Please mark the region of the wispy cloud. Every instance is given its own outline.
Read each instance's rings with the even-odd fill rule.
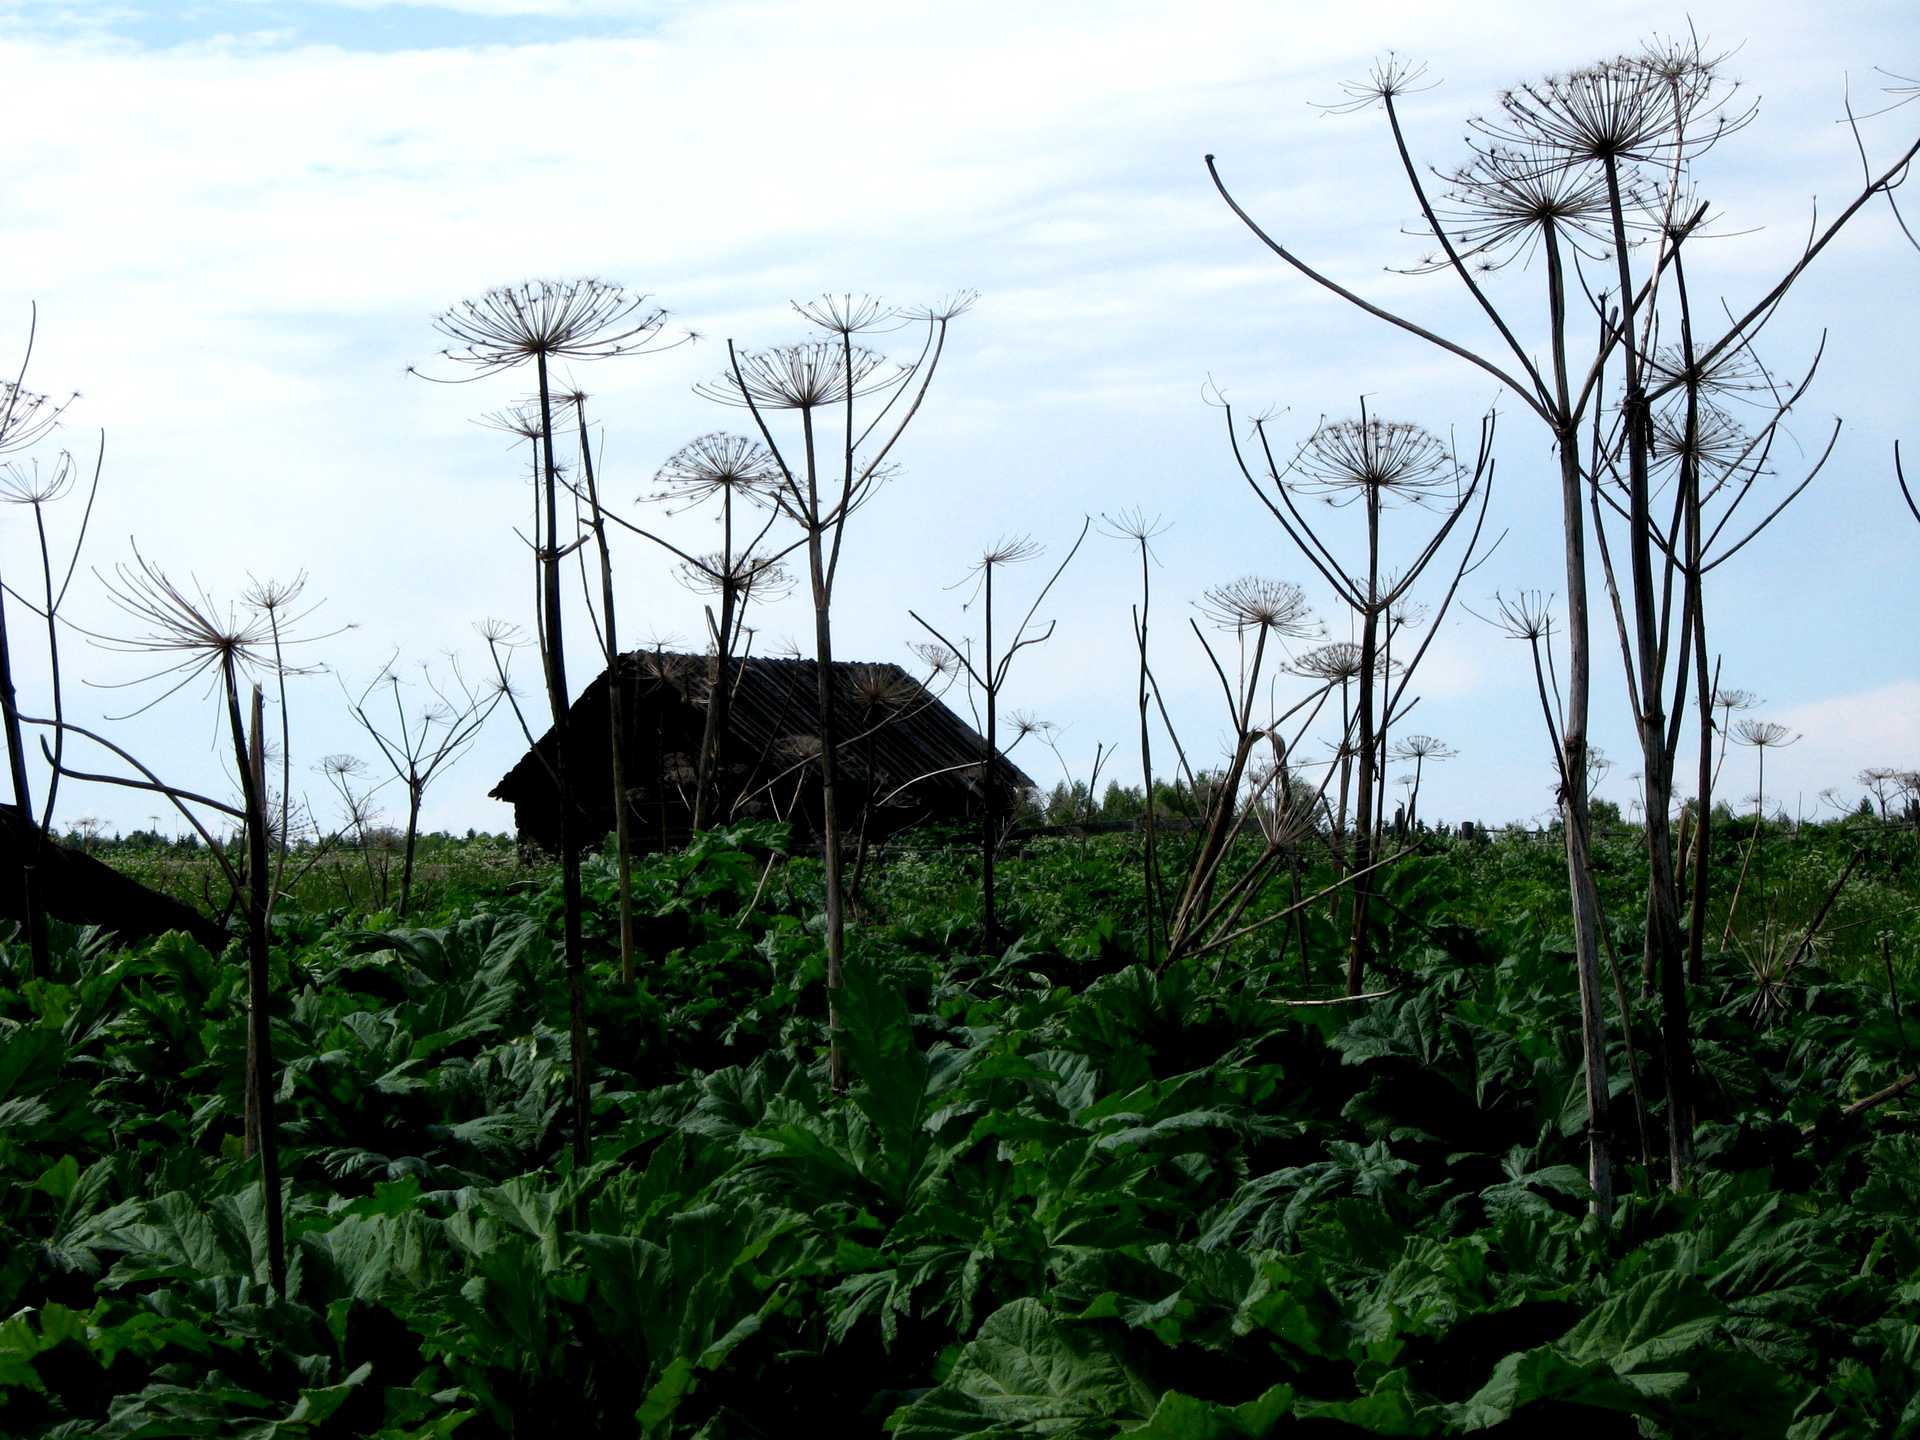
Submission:
[[[1356,315],[1260,250],[1211,194],[1199,157],[1218,150],[1247,200],[1346,281],[1479,343],[1485,326],[1441,281],[1387,273],[1422,248],[1398,230],[1413,212],[1377,114],[1328,117],[1310,108],[1387,44],[1432,55],[1448,86],[1417,98],[1408,115],[1425,159],[1450,160],[1463,116],[1505,82],[1634,42],[1639,6],[1487,7],[1473,16],[1402,2],[1354,15],[1257,2],[985,4],[958,11],[840,0],[804,5],[540,0],[256,2],[161,9],[13,5],[0,9],[0,62],[17,131],[0,189],[0,362],[41,301],[40,380],[86,391],[75,421],[111,432],[95,559],[112,558],[126,533],[180,570],[286,572],[304,563],[362,630],[342,641],[341,664],[365,670],[397,643],[424,653],[463,641],[470,618],[525,611],[527,558],[511,532],[526,501],[517,460],[468,418],[517,394],[513,381],[448,392],[405,379],[435,348],[428,317],[463,294],[532,275],[598,273],[649,289],[709,336],[767,344],[797,332],[785,297],[869,285],[904,301],[971,284],[986,298],[956,329],[946,373],[902,455],[910,472],[864,516],[873,549],[849,552],[847,642],[866,655],[898,654],[910,589],[1017,516],[1045,539],[1087,513],[1138,501],[1182,518],[1163,548],[1169,609],[1226,574],[1305,572],[1245,493],[1200,390],[1210,375],[1248,406],[1286,406],[1303,427],[1371,392],[1436,428],[1472,422],[1497,397],[1481,377]],[[1777,228],[1715,249],[1732,293],[1749,284],[1743,256],[1793,248],[1808,193],[1837,194],[1857,165],[1832,118],[1843,64],[1874,56],[1871,26],[1779,8],[1765,15],[1718,0],[1695,19],[1738,39],[1769,108],[1722,172],[1736,218]],[[1515,742],[1475,755],[1514,657],[1466,627],[1436,642],[1420,723],[1463,750],[1439,780],[1492,819],[1537,808],[1545,760],[1507,777]],[[635,495],[664,453],[724,419],[687,392],[722,359],[707,347],[592,370],[615,494]],[[1872,571],[1911,587],[1910,537],[1875,524],[1800,606],[1863,686],[1913,674],[1916,656],[1857,640],[1843,617],[1887,604]],[[1558,521],[1545,436],[1511,416],[1503,429],[1496,521],[1515,532],[1479,585],[1556,585]],[[1056,663],[1086,711],[1123,705],[1130,570],[1115,553],[1074,571],[1076,629]],[[1819,395],[1894,410],[1900,365],[1882,335],[1848,333],[1829,352]],[[698,612],[648,556],[623,556],[623,591],[649,624],[696,635]],[[1886,292],[1878,218],[1821,262],[1821,297]],[[505,823],[480,784],[512,748],[506,729],[470,762],[470,790],[438,797],[444,824]],[[1741,606],[1715,621],[1733,671],[1792,667]],[[1164,679],[1203,698],[1211,677],[1169,620]],[[1849,772],[1880,757],[1858,725],[1822,762]],[[318,697],[303,714],[317,753],[346,746]],[[1632,750],[1620,700],[1599,737],[1618,756]],[[1846,524],[1877,490],[1860,493],[1807,523]],[[1790,306],[1775,333],[1794,344],[1819,328]],[[1820,694],[1827,683],[1809,662],[1792,674],[1797,694]],[[1037,665],[1022,683],[1067,699]],[[1885,446],[1848,430],[1869,467]],[[769,630],[806,630],[798,614],[768,616]],[[189,725],[170,740],[206,751]]]

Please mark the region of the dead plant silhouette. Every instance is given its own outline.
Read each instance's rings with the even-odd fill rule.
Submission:
[[[1405,135],[1398,101],[1419,83],[1421,70],[1391,57],[1349,90],[1341,109],[1383,108],[1402,171],[1437,251],[1421,268],[1453,274],[1499,339],[1491,356],[1381,306],[1313,267],[1257,222],[1234,197],[1212,155],[1205,161],[1220,196],[1260,242],[1288,265],[1371,316],[1440,348],[1497,379],[1549,428],[1559,459],[1567,586],[1569,666],[1561,764],[1576,957],[1582,973],[1583,1035],[1593,1108],[1603,1106],[1605,1055],[1598,1018],[1596,902],[1587,879],[1591,826],[1584,805],[1591,667],[1585,502],[1599,489],[1602,454],[1613,456],[1624,478],[1628,563],[1632,588],[1632,705],[1642,748],[1649,871],[1647,941],[1660,960],[1670,1086],[1670,1180],[1680,1186],[1691,1164],[1690,1041],[1668,818],[1672,743],[1667,719],[1662,577],[1652,562],[1657,534],[1649,506],[1654,412],[1665,397],[1679,395],[1692,413],[1706,378],[1749,347],[1799,278],[1861,209],[1904,182],[1920,140],[1863,185],[1833,219],[1812,231],[1793,264],[1704,344],[1694,336],[1679,255],[1702,235],[1707,211],[1692,198],[1692,165],[1752,117],[1721,74],[1722,60],[1690,37],[1508,90],[1490,115],[1472,121],[1468,162],[1453,173],[1437,203]],[[1546,293],[1545,368],[1515,330],[1518,311],[1495,303],[1492,283],[1516,250],[1542,256]],[[1704,645],[1697,524],[1688,524],[1693,488],[1683,483],[1666,575],[1683,581],[1681,632],[1697,663]],[[1581,456],[1583,429],[1603,435],[1598,398],[1612,365],[1622,367],[1623,406],[1613,432],[1620,454],[1595,441],[1591,458]],[[1655,361],[1661,315],[1675,316],[1687,357],[1680,373],[1664,373]],[[1575,301],[1591,311],[1598,337],[1591,360],[1575,362]],[[1588,1165],[1598,1211],[1611,1208],[1611,1181],[1601,1149]],[[1611,289],[1588,290],[1581,261],[1611,261]],[[1652,236],[1652,255],[1635,278],[1628,232]],[[1589,1129],[1597,1135],[1603,1110],[1590,1108]],[[1679,655],[1675,686],[1688,667]]]
[[[317,608],[289,609],[301,585],[256,584],[248,590],[253,603],[222,607],[199,584],[177,584],[135,548],[133,562],[116,564],[113,578],[102,580],[110,600],[134,622],[137,633],[120,637],[85,631],[102,649],[158,658],[161,668],[112,688],[161,684],[166,688],[131,712],[136,716],[196,681],[210,678],[228,734],[240,798],[238,806],[166,782],[125,748],[101,734],[68,721],[30,719],[28,723],[72,732],[102,747],[132,769],[138,777],[79,771],[61,761],[56,767],[62,775],[164,795],[194,829],[244,905],[248,992],[248,1036],[245,1080],[247,1152],[259,1158],[270,1281],[276,1293],[285,1297],[287,1268],[274,1102],[277,1089],[271,1050],[269,962],[276,868],[270,856],[274,826],[267,785],[263,677],[302,673],[286,659],[290,646],[313,644],[340,632],[302,638],[294,632]],[[237,866],[197,811],[205,810],[240,823],[244,860]],[[55,752],[42,740],[43,753],[52,764]],[[243,703],[242,678],[253,680]]]
[[[65,718],[57,618],[83,547],[104,459],[105,438],[102,432],[84,507],[62,578],[56,587],[45,508],[68,494],[75,484],[76,462],[65,450],[48,463],[10,461],[0,468],[0,502],[30,508],[40,562],[41,600],[38,606],[0,576],[0,722],[4,727],[15,808],[32,829],[25,862],[20,869],[20,896],[28,942],[28,979],[48,975],[48,935],[38,876],[49,834],[60,777],[58,760],[64,741],[64,730],[54,728],[55,758],[36,820],[28,773],[29,756],[23,732],[15,678],[14,643],[7,624],[6,599],[11,596],[42,618],[46,628],[50,698],[55,720]],[[37,304],[31,306],[28,334],[14,380],[0,382],[0,456],[24,452],[51,434],[76,396],[57,401],[23,388],[37,333]]]
[[[890,477],[889,459],[922,404],[941,360],[949,324],[971,306],[975,297],[968,291],[935,306],[917,310],[893,310],[872,297],[826,295],[793,309],[829,337],[758,351],[743,351],[728,340],[729,369],[695,389],[706,398],[748,410],[779,473],[772,492],[776,504],[803,532],[814,615],[826,901],[829,1079],[836,1093],[847,1088],[847,1068],[837,1012],[845,961],[845,899],[841,816],[837,791],[831,611],[848,520]],[[895,367],[854,337],[915,323],[925,327],[920,353],[913,361]],[[799,421],[798,449],[785,448],[775,439],[770,416],[788,412]],[[840,431],[834,453],[823,455],[821,426],[831,426],[837,417]],[[867,419],[858,419],[856,402],[865,397],[879,401]]]
[[[686,337],[662,338],[667,314],[646,296],[595,278],[566,281],[536,280],[490,290],[477,299],[463,301],[434,318],[434,326],[452,343],[440,353],[447,363],[470,370],[469,382],[532,363],[536,377],[537,429],[531,406],[521,412],[519,430],[535,447],[537,474],[534,546],[539,584],[538,637],[556,741],[552,763],[560,821],[563,904],[563,938],[570,1011],[572,1153],[577,1166],[586,1164],[590,1153],[589,1046],[585,1012],[580,843],[571,787],[566,720],[570,699],[564,659],[564,619],[560,564],[569,547],[560,540],[558,493],[562,483],[555,455],[551,366],[557,361],[606,359],[657,351],[683,342]]]
[[[499,687],[477,691],[465,678],[457,656],[448,656],[449,680],[437,679],[424,662],[419,666],[421,679],[432,699],[410,712],[392,658],[355,698],[349,693],[351,715],[371,739],[407,795],[407,815],[398,919],[406,919],[411,902],[421,805],[428,786],[471,746],[503,697]],[[387,729],[369,713],[369,703],[377,691],[386,691],[394,714]],[[342,788],[353,772],[336,768],[333,781],[353,813],[357,808],[350,787]]]
[[[1389,673],[1384,704],[1376,704],[1375,686],[1386,658],[1382,644],[1397,629],[1392,618],[1461,520],[1478,504],[1477,519],[1438,614],[1443,616],[1463,577],[1486,558],[1477,552],[1492,489],[1494,417],[1483,419],[1473,466],[1463,466],[1447,443],[1417,425],[1370,416],[1363,400],[1358,419],[1320,423],[1283,464],[1277,457],[1263,416],[1251,425],[1264,473],[1256,479],[1234,427],[1232,406],[1222,400],[1232,452],[1244,479],[1287,536],[1351,612],[1361,635],[1357,667],[1356,729],[1351,739],[1358,768],[1352,871],[1361,878],[1353,885],[1346,981],[1348,995],[1361,994],[1370,951],[1368,920],[1377,823],[1376,782],[1384,762],[1382,748],[1413,674],[1432,639],[1432,630],[1393,684]],[[1294,496],[1323,498],[1337,507],[1359,502],[1365,512],[1365,564],[1359,572],[1346,569],[1301,511]],[[1382,512],[1395,504],[1437,507],[1444,518],[1395,578],[1382,572]]]
[[[996,572],[1040,557],[1044,548],[1025,536],[1007,536],[984,552],[968,574],[976,583],[975,599],[983,600],[982,646],[976,666],[971,646],[960,647],[911,609],[908,615],[954,655],[969,683],[969,695],[976,688],[982,693],[985,716],[980,785],[982,801],[981,835],[983,942],[988,954],[997,951],[999,935],[995,899],[995,856],[1002,816],[998,812],[999,789],[995,774],[1001,760],[998,745],[998,703],[1013,662],[1023,650],[1047,643],[1055,631],[1051,620],[1042,632],[1033,630],[1036,613],[1083,544],[1093,521],[1088,516],[1065,556],[1043,584],[1002,652],[995,654],[994,588]],[[1021,725],[1021,740],[1039,728],[1037,724]]]

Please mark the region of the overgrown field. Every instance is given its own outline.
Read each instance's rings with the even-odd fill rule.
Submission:
[[[288,1295],[269,1292],[258,1168],[243,1156],[244,967],[175,936],[122,952],[83,932],[56,935],[54,979],[25,982],[24,946],[0,951],[0,1430],[10,1436],[898,1436],[1249,1437],[1293,1433],[1867,1437],[1920,1432],[1920,1088],[1843,1115],[1915,1067],[1920,844],[1897,826],[1807,827],[1761,844],[1736,939],[1695,994],[1700,1168],[1686,1193],[1665,1190],[1656,1002],[1640,1000],[1632,836],[1595,855],[1635,1024],[1609,1031],[1621,1202],[1604,1231],[1586,1213],[1583,1081],[1563,862],[1553,841],[1437,842],[1381,873],[1376,999],[1308,1004],[1336,996],[1343,910],[1260,931],[1236,951],[1154,973],[1141,963],[1139,877],[1127,838],[1041,841],[1004,861],[1003,951],[981,954],[977,879],[965,852],[928,851],[874,862],[851,937],[843,1029],[854,1083],[843,1098],[826,1088],[821,875],[771,826],[724,832],[645,864],[636,881],[646,957],[635,988],[619,985],[610,866],[588,862],[593,1163],[572,1166],[564,1120],[568,1050],[557,875],[450,861],[437,915],[406,929],[377,913],[287,904],[275,922],[273,1044],[290,1248]],[[1806,960],[1784,964],[1853,850],[1864,854]],[[1644,1150],[1629,1074],[1649,1110]]]

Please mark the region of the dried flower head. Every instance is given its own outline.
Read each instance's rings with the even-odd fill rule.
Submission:
[[[27,390],[12,382],[0,382],[0,454],[19,452],[34,445],[55,427],[66,409],[79,397],[75,394],[56,402],[45,395]]]
[[[912,703],[921,693],[919,686],[892,667],[880,665],[857,665],[848,673],[850,692],[855,703],[864,709],[894,709]]]
[[[932,302],[904,308],[899,312],[903,318],[941,326],[970,311],[979,299],[979,291],[969,288],[960,288]]]
[[[824,293],[810,302],[792,302],[793,309],[811,323],[834,334],[844,337],[868,331],[895,328],[902,318],[900,312],[883,304],[878,297],[845,293],[838,295]]]
[[[1358,677],[1362,670],[1362,647],[1354,642],[1340,641],[1322,645],[1293,658],[1284,667],[1294,674],[1331,683],[1347,681]]]
[[[36,506],[58,500],[72,488],[74,474],[73,460],[69,452],[63,451],[44,469],[37,458],[26,462],[11,461],[0,467],[0,503],[22,504]]]
[[[1457,757],[1458,752],[1439,739],[1429,735],[1415,734],[1406,736],[1395,743],[1391,752],[1397,759],[1422,761],[1429,760],[1441,761]]]
[[[669,644],[678,644],[672,637],[659,637],[654,647],[639,653],[639,669],[643,675],[663,681],[673,682],[694,677],[697,663],[693,657],[665,647]]]
[[[1391,51],[1376,58],[1365,80],[1340,82],[1346,99],[1316,106],[1326,112],[1336,114],[1355,113],[1392,100],[1401,95],[1433,88],[1438,81],[1423,83],[1428,67],[1424,62],[1413,62]]]
[[[475,624],[475,631],[491,649],[495,647],[510,649],[523,647],[529,643],[525,631],[516,623],[496,618],[490,618]]]
[[[249,576],[249,583],[242,591],[241,599],[243,604],[272,616],[291,608],[297,603],[307,584],[309,574],[301,569],[289,582],[270,578],[263,580]]]
[[[1743,946],[1754,988],[1748,1007],[1749,1016],[1757,1024],[1768,1025],[1792,1008],[1794,1001],[1792,978],[1803,956],[1804,948],[1800,940],[1776,928],[1774,921],[1768,918],[1757,941]]]
[[[879,353],[856,347],[850,349],[835,341],[819,340],[738,354],[738,370],[729,369],[714,379],[694,386],[696,393],[720,403],[759,409],[806,411],[847,401],[890,385],[903,373]]]
[[[1140,507],[1132,507],[1101,515],[1100,531],[1111,538],[1122,539],[1145,545],[1171,528],[1171,522],[1166,521],[1159,515],[1150,516]]]
[[[1382,505],[1394,497],[1419,505],[1444,492],[1450,499],[1457,494],[1463,474],[1448,445],[1417,424],[1371,418],[1321,423],[1302,449],[1288,483],[1296,492],[1322,495],[1336,505],[1370,493]]]
[[[1703,476],[1715,476],[1741,464],[1753,450],[1753,438],[1738,421],[1715,404],[1693,406],[1693,436],[1689,436],[1685,404],[1664,405],[1653,416],[1653,464],[1668,468],[1690,460]]]
[[[1741,720],[1733,726],[1732,739],[1737,743],[1763,750],[1769,748],[1783,748],[1797,742],[1802,736],[1775,722],[1752,720]]]
[[[110,600],[142,628],[132,636],[109,636],[87,632],[96,643],[114,652],[165,656],[162,667],[127,684],[179,677],[142,710],[210,672],[225,670],[259,674],[298,672],[284,660],[284,648],[311,642],[287,635],[287,627],[302,616],[286,618],[252,603],[221,607],[196,583],[182,587],[134,548],[134,563],[116,563],[113,579],[101,578]]]
[[[534,396],[483,414],[476,422],[484,427],[503,432],[521,440],[538,443],[546,434],[538,397]]]
[[[1613,241],[1605,179],[1584,170],[1558,165],[1536,145],[1483,144],[1475,146],[1472,158],[1446,177],[1446,192],[1435,212],[1451,233],[1460,258],[1482,270],[1496,270],[1531,254],[1534,247],[1550,229],[1557,241],[1573,245],[1589,258],[1605,258]],[[1447,263],[1444,257],[1429,259],[1420,269],[1436,269]]]
[[[1726,110],[1726,101],[1738,85],[1722,80],[1718,68],[1723,56],[1707,56],[1694,41],[1657,45],[1638,56],[1625,56],[1510,89],[1502,95],[1497,113],[1471,121],[1474,130],[1492,144],[1510,146],[1535,155],[1546,165],[1612,164],[1615,168],[1639,164],[1668,165],[1695,157],[1751,118],[1752,109],[1736,114]]]
[[[1755,708],[1764,703],[1756,692],[1744,688],[1721,687],[1714,690],[1712,702],[1712,708],[1729,712],[1749,710]]]
[[[1499,592],[1494,596],[1499,618],[1495,622],[1512,638],[1532,641],[1551,637],[1554,622],[1551,611],[1552,597],[1536,590],[1517,592],[1511,597]]]
[[[478,299],[462,301],[433,319],[434,326],[453,343],[441,352],[448,361],[473,368],[482,377],[537,359],[605,359],[655,348],[666,318],[666,311],[650,303],[650,297],[601,280],[584,278],[569,281],[539,280],[489,290]]]
[[[655,499],[684,504],[699,502],[719,493],[739,494],[759,501],[780,481],[781,471],[772,456],[761,443],[743,435],[713,432],[698,437],[676,451],[655,474]]]
[[[947,645],[931,641],[909,642],[909,650],[927,666],[931,676],[947,676],[957,671],[961,664],[959,656]]]
[[[1011,737],[1004,748],[1009,750],[1034,734],[1040,734],[1044,737],[1056,728],[1054,723],[1036,717],[1029,712],[1016,709],[1005,718]]]
[[[976,572],[1027,562],[1044,553],[1044,547],[1026,535],[1003,537],[981,555],[974,568]]]
[[[742,603],[751,600],[769,602],[784,598],[793,591],[794,579],[790,571],[777,560],[752,556],[734,556],[729,568],[727,558],[719,552],[711,552],[676,567],[676,574],[682,584],[698,593],[721,594],[729,589]]]
[[[1290,582],[1255,576],[1247,576],[1206,590],[1198,607],[1220,628],[1236,632],[1261,631],[1297,639],[1315,638],[1323,632],[1314,620],[1303,589]]]

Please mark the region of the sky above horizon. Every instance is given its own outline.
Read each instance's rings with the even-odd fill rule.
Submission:
[[[1389,48],[1430,66],[1403,113],[1422,166],[1457,164],[1466,122],[1508,85],[1634,47],[1671,14],[1639,4],[1371,6],[1359,21],[1264,3],[976,4],[964,12],[835,0],[801,6],[736,0],[488,0],[100,5],[0,1],[11,160],[0,182],[0,367],[12,372],[39,307],[28,389],[81,395],[38,456],[106,447],[99,498],[67,617],[102,636],[129,632],[104,585],[133,549],[224,602],[253,579],[308,573],[316,640],[290,693],[294,788],[330,824],[322,756],[374,753],[345,704],[390,658],[487,668],[477,621],[531,622],[524,463],[510,439],[473,421],[527,393],[519,373],[442,387],[408,377],[441,348],[431,318],[461,298],[532,277],[597,275],[652,294],[700,344],[572,368],[594,401],[606,494],[629,509],[678,445],[746,419],[695,395],[727,351],[803,337],[788,301],[852,289],[910,305],[977,288],[898,456],[903,473],[851,522],[835,621],[838,656],[912,664],[909,609],[959,629],[968,567],[1003,536],[1031,534],[1049,558],[1007,573],[1008,607],[1030,595],[1090,514],[1157,513],[1154,664],[1190,757],[1215,764],[1228,731],[1218,683],[1185,621],[1208,587],[1249,573],[1300,582],[1337,639],[1347,623],[1236,471],[1216,391],[1293,443],[1356,406],[1469,438],[1490,406],[1499,414],[1490,533],[1506,537],[1442,622],[1411,691],[1422,697],[1402,731],[1435,734],[1459,753],[1425,772],[1419,810],[1429,818],[1540,821],[1552,807],[1552,768],[1524,649],[1482,621],[1496,590],[1564,590],[1554,458],[1541,424],[1485,375],[1323,293],[1263,249],[1214,194],[1201,158],[1210,152],[1248,211],[1345,283],[1476,347],[1491,335],[1449,276],[1401,273],[1425,252],[1382,113],[1324,108]],[[1756,714],[1805,736],[1768,759],[1768,797],[1812,816],[1867,765],[1920,766],[1920,534],[1893,485],[1892,442],[1920,455],[1911,346],[1920,256],[1876,202],[1817,261],[1765,333],[1767,362],[1798,378],[1826,335],[1819,372],[1774,453],[1783,494],[1844,422],[1827,468],[1781,521],[1711,577],[1707,615],[1723,681],[1764,697]],[[1687,277],[1705,304],[1745,309],[1862,182],[1844,103],[1875,111],[1920,63],[1920,19],[1905,2],[1826,9],[1717,2],[1688,13],[1760,108],[1699,167],[1700,189],[1723,217]],[[1139,575],[1125,544],[1094,534],[1041,613],[1057,630],[1014,665],[1005,703],[1049,720],[1076,776],[1102,742],[1119,750],[1103,777],[1138,780],[1130,618]],[[180,785],[227,794],[231,773],[205,686],[126,685],[153,663],[66,635],[67,707]],[[616,553],[623,640],[694,644],[703,622],[668,559],[632,540]],[[525,747],[506,713],[426,796],[427,828],[506,830],[512,815],[485,793]],[[1596,587],[1594,739],[1615,763],[1598,793],[1629,807],[1637,754],[1604,594]],[[179,829],[149,796],[66,781],[58,820]],[[39,586],[29,512],[9,508],[0,527],[0,574],[17,589]],[[802,592],[763,611],[755,649],[810,648],[811,616]],[[1863,122],[1869,156],[1885,161],[1920,128],[1920,104]],[[13,604],[23,708],[45,706],[44,657]],[[1516,264],[1492,283],[1535,337],[1541,274]],[[648,513],[689,550],[717,543],[706,516]],[[1719,793],[1739,806],[1752,789],[1752,751],[1734,753]],[[568,664],[576,693],[599,669],[578,620]],[[1060,771],[1033,740],[1014,757],[1045,784]],[[530,720],[545,728],[533,659],[520,657]],[[1335,548],[1353,554],[1352,513],[1326,511]]]

